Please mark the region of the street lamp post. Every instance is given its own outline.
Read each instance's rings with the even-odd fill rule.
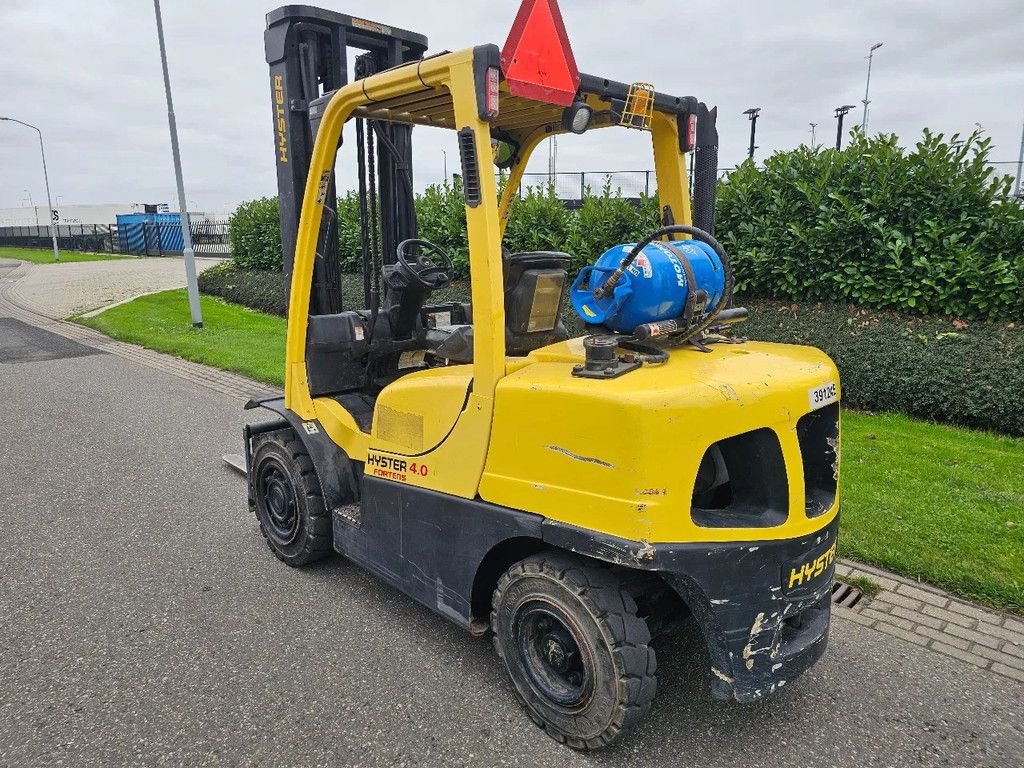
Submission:
[[[53,220],[53,209],[50,192],[45,154],[44,144],[41,130],[37,126],[9,117],[0,117],[0,121],[4,121],[13,122],[32,129],[36,131],[39,137],[46,192],[47,192],[49,226],[54,256],[55,261],[60,262],[60,257],[55,228],[55,223]]]
[[[869,61],[865,94],[863,102],[862,131],[866,134],[868,122],[868,118],[869,94],[873,56],[874,52],[883,46],[883,42],[878,42],[871,47],[869,51],[868,61]]]
[[[1022,133],[1020,151],[1017,169],[1017,175],[1015,185],[1015,190],[1014,194],[1016,198],[1021,198],[1021,193],[1022,175],[1024,175],[1024,128],[1022,128]]]
[[[185,265],[187,287],[192,325],[197,328],[203,328],[203,321],[198,288],[196,266],[182,172],[175,115],[173,105],[159,0],[154,0],[159,45],[168,112],[168,116],[173,163],[175,171],[180,213],[180,221],[183,239],[183,257]]]
[[[816,145],[816,131],[817,123],[811,122],[809,124],[810,128],[811,138],[811,150],[815,149]]]
[[[552,136],[549,141],[549,165],[548,169],[549,177],[549,185],[553,190],[556,186],[557,180],[558,145],[557,142],[557,136]]]
[[[756,124],[761,108],[751,108],[743,112],[743,114],[748,116],[751,124],[750,143],[748,152],[751,159],[753,158],[756,148]]]
[[[837,125],[836,148],[837,151],[841,150],[842,144],[843,128],[844,118],[851,110],[855,108],[855,105],[845,105],[835,108],[835,116],[837,119]]]

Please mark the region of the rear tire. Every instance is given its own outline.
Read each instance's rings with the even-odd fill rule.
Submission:
[[[512,566],[501,578],[493,596],[491,621],[497,652],[503,660],[518,697],[533,721],[553,738],[577,750],[593,750],[608,746],[637,725],[649,710],[656,691],[656,660],[646,622],[638,616],[634,599],[610,569],[568,554],[551,552],[535,555]]]
[[[301,567],[328,556],[333,550],[331,519],[325,508],[319,481],[309,455],[293,430],[289,428],[268,433],[261,437],[254,450],[251,471],[252,495],[250,507],[259,521],[260,529],[271,551],[283,562],[292,567]]]

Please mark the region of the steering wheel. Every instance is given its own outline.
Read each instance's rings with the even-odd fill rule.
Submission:
[[[452,282],[454,275],[454,265],[450,257],[439,247],[423,239],[409,239],[400,243],[397,249],[397,261],[405,275],[423,287],[432,290],[442,289]],[[414,257],[410,256],[411,249],[419,249],[419,254]]]

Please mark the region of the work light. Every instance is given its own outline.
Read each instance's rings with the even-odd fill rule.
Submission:
[[[581,100],[577,100],[563,112],[563,126],[566,130],[576,134],[583,134],[589,127],[593,114],[592,108],[585,102]]]

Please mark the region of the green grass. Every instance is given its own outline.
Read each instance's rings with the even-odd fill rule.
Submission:
[[[91,318],[75,318],[78,322],[118,339],[197,362],[238,373],[279,387],[283,387],[286,321],[280,318],[263,314],[210,297],[201,297],[204,329],[192,328],[185,289],[180,289],[149,295],[116,307]]]
[[[1024,613],[1024,440],[931,424],[896,415],[869,415],[847,412],[843,420],[842,513],[841,554],[921,579],[996,606]]]
[[[991,605],[1024,614],[1024,440],[936,425],[896,415],[872,415],[846,411],[843,424],[842,528],[840,554],[927,581]],[[114,337],[282,386],[286,321],[208,297],[203,298],[205,329],[191,329],[185,292],[180,290],[143,297],[82,322]]]
[[[14,259],[31,262],[37,264],[55,264],[52,250],[28,248],[0,247],[0,259]],[[76,252],[60,250],[60,263],[70,263],[100,261],[119,259],[131,257],[118,254],[102,253]]]
[[[876,596],[881,590],[881,586],[876,582],[867,577],[859,576],[844,576],[840,580],[849,586],[859,589],[864,595],[870,598]]]

